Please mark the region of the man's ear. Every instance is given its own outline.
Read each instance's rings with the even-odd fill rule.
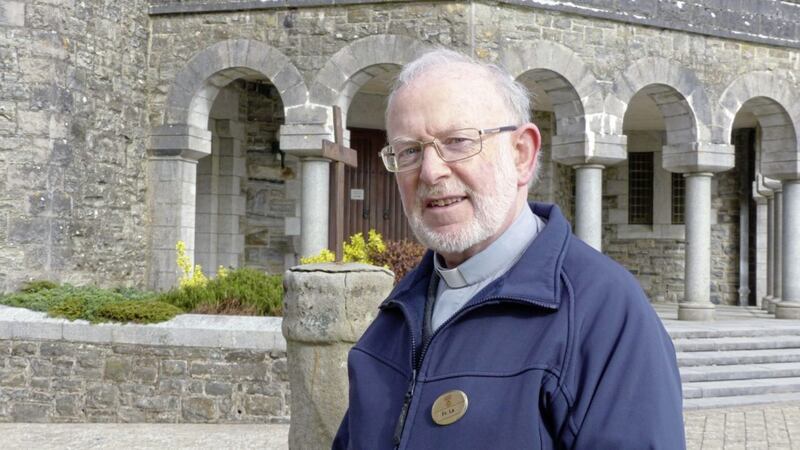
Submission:
[[[532,123],[527,123],[520,126],[514,133],[515,159],[515,164],[518,175],[517,186],[528,185],[537,169],[537,156],[541,148],[541,135],[537,126]]]

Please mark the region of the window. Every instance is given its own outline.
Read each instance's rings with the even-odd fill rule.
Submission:
[[[685,179],[682,173],[671,173],[672,179],[671,184],[672,188],[671,192],[672,196],[672,206],[671,223],[677,225],[685,223],[684,219],[685,197]]]
[[[654,160],[654,156],[653,152],[637,152],[628,154],[629,195],[628,220],[628,224],[634,224],[653,225],[653,208]]]

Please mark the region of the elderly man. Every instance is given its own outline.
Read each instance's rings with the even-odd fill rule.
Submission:
[[[380,152],[387,169],[395,173],[404,209],[416,237],[430,249],[415,270],[404,278],[381,306],[378,316],[349,354],[350,404],[333,445],[334,449],[649,449],[678,449],[684,447],[680,382],[673,344],[635,279],[623,268],[573,236],[557,206],[527,203],[528,186],[534,177],[541,140],[537,127],[529,122],[530,108],[526,90],[499,68],[477,62],[449,50],[435,50],[405,66],[389,99],[386,117],[389,144]]]

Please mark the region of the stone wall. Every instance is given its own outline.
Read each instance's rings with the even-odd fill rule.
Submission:
[[[660,168],[663,133],[659,131],[653,132],[633,131],[628,134],[628,146],[631,151],[654,151],[655,171],[662,171],[654,177],[654,225],[628,225],[627,220],[628,196],[628,165],[626,161],[605,170],[603,192],[603,251],[622,264],[635,275],[650,298],[657,302],[677,302],[683,299],[685,270],[685,226],[671,223],[671,200],[670,173]],[[738,168],[728,171],[716,174],[712,179],[711,239],[710,243],[711,259],[710,298],[714,304],[739,304],[739,193],[742,188]],[[746,150],[737,148],[737,156]]]
[[[280,319],[185,315],[159,325],[91,325],[82,321],[73,322],[44,318],[42,314],[16,308],[0,307],[0,422],[143,422],[252,423],[289,422],[289,385],[285,343],[280,333]]]
[[[708,0],[701,2],[690,2],[675,0],[584,0],[579,2],[552,0],[499,0],[500,5],[504,3],[528,7],[539,8],[631,23],[757,42],[800,47],[800,31],[794,26],[800,18],[800,5],[793,1],[749,0]],[[193,12],[217,12],[289,7],[322,6],[329,4],[326,0],[286,0],[279,2],[271,2],[240,0],[222,0],[211,3],[201,0],[151,0],[151,14],[169,14]],[[363,0],[337,0],[336,5],[361,4]],[[374,0],[369,3],[395,2],[399,0]]]
[[[603,251],[624,266],[635,275],[651,301],[676,303],[683,300],[684,288],[684,254],[685,248],[684,225],[628,225],[627,209],[628,205],[628,165],[626,160],[619,164],[605,170],[603,192]],[[712,243],[712,248],[717,247],[716,243]],[[663,204],[657,207],[666,208]]]
[[[247,177],[246,188],[247,196],[245,234],[245,265],[274,273],[282,273],[287,265],[294,265],[294,261],[285,261],[286,255],[294,255],[296,247],[294,237],[286,234],[286,217],[298,217],[300,191],[299,180],[299,166],[297,158],[277,151],[279,140],[278,132],[280,125],[284,123],[283,106],[275,87],[267,81],[237,81],[234,86],[240,93],[240,119],[245,125],[246,140],[244,147],[246,157]]]
[[[0,8],[0,172],[7,175],[0,179],[0,291],[10,291],[27,279],[48,278],[77,283],[121,284],[132,285],[143,283],[146,261],[146,217],[144,164],[147,138],[145,76],[148,30],[147,1],[109,2],[97,0],[79,1],[4,1]]]

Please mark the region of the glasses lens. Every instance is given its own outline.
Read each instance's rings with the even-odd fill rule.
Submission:
[[[479,130],[475,129],[464,129],[451,132],[445,137],[438,140],[441,144],[440,148],[442,156],[445,161],[455,161],[470,157],[480,152],[481,148],[481,140]]]
[[[402,170],[413,167],[421,160],[422,154],[422,146],[419,142],[413,141],[399,141],[388,146],[395,169],[396,170]]]
[[[387,145],[381,149],[380,153],[379,153],[382,160],[387,170],[391,172],[397,172],[397,163],[391,146]]]

